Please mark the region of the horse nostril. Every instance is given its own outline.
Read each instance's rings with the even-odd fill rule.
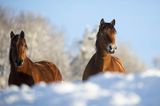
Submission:
[[[112,46],[110,45],[109,44],[109,49],[112,50]]]
[[[115,46],[115,50],[117,50],[117,46]]]

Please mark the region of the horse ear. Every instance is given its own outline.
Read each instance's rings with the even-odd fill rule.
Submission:
[[[115,23],[115,19],[114,18],[111,22],[111,23],[114,27]]]
[[[24,31],[21,31],[20,35],[23,39],[25,35],[24,32]]]
[[[14,35],[13,31],[11,31],[10,36],[11,39]]]
[[[102,18],[100,22],[100,25],[104,23],[105,23],[104,19]]]

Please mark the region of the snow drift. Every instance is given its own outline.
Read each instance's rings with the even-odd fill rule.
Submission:
[[[160,71],[158,70],[149,70],[139,74],[120,75],[110,74],[112,73],[100,74],[98,75],[93,77],[86,82],[85,83],[77,82],[68,82],[49,84],[48,85],[42,82],[42,83],[36,85],[31,88],[26,85],[22,85],[20,88],[16,86],[12,86],[2,90],[0,90],[0,106],[160,106]]]

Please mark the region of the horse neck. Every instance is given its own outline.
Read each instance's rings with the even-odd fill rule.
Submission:
[[[100,70],[103,69],[104,61],[106,65],[106,63],[107,63],[108,65],[111,59],[111,55],[110,54],[106,52],[106,50],[101,46],[104,46],[100,44],[102,43],[98,37],[100,35],[97,35],[96,48],[96,60],[95,61],[97,65],[100,69]],[[99,32],[98,34],[100,34]],[[106,62],[106,61],[107,61],[107,62]]]
[[[108,67],[111,62],[112,56],[109,54],[105,52],[101,52],[97,51],[96,53],[95,60],[95,64],[98,69],[99,70],[104,71],[106,67]]]
[[[11,52],[12,52],[10,48],[9,55],[9,61],[11,66],[13,67],[14,63],[11,56]]]
[[[102,57],[108,54],[105,49],[103,45],[102,46],[103,41],[101,41],[101,38],[97,37],[100,35],[97,35],[96,46],[96,54],[98,57]],[[98,32],[98,34],[99,34],[99,33]]]
[[[110,60],[112,56],[110,55],[112,54],[110,54],[105,51],[96,51],[96,59],[97,57],[96,61],[102,61],[103,63],[104,59],[106,60]]]
[[[99,31],[97,34],[97,38],[95,46],[96,46],[96,51],[98,55],[103,56],[105,53],[106,55],[105,47],[104,46],[105,40],[104,42],[103,34]]]

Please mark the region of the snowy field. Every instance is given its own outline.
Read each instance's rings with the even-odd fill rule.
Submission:
[[[84,83],[78,82],[66,82],[46,85],[45,83],[41,83],[30,88],[26,85],[22,85],[19,89],[17,86],[12,86],[2,90],[0,90],[0,106],[160,106],[160,71],[158,70],[149,70],[140,74],[134,75],[135,74],[125,75],[113,75],[109,73],[104,74],[100,74],[96,76],[93,77],[88,81]]]

